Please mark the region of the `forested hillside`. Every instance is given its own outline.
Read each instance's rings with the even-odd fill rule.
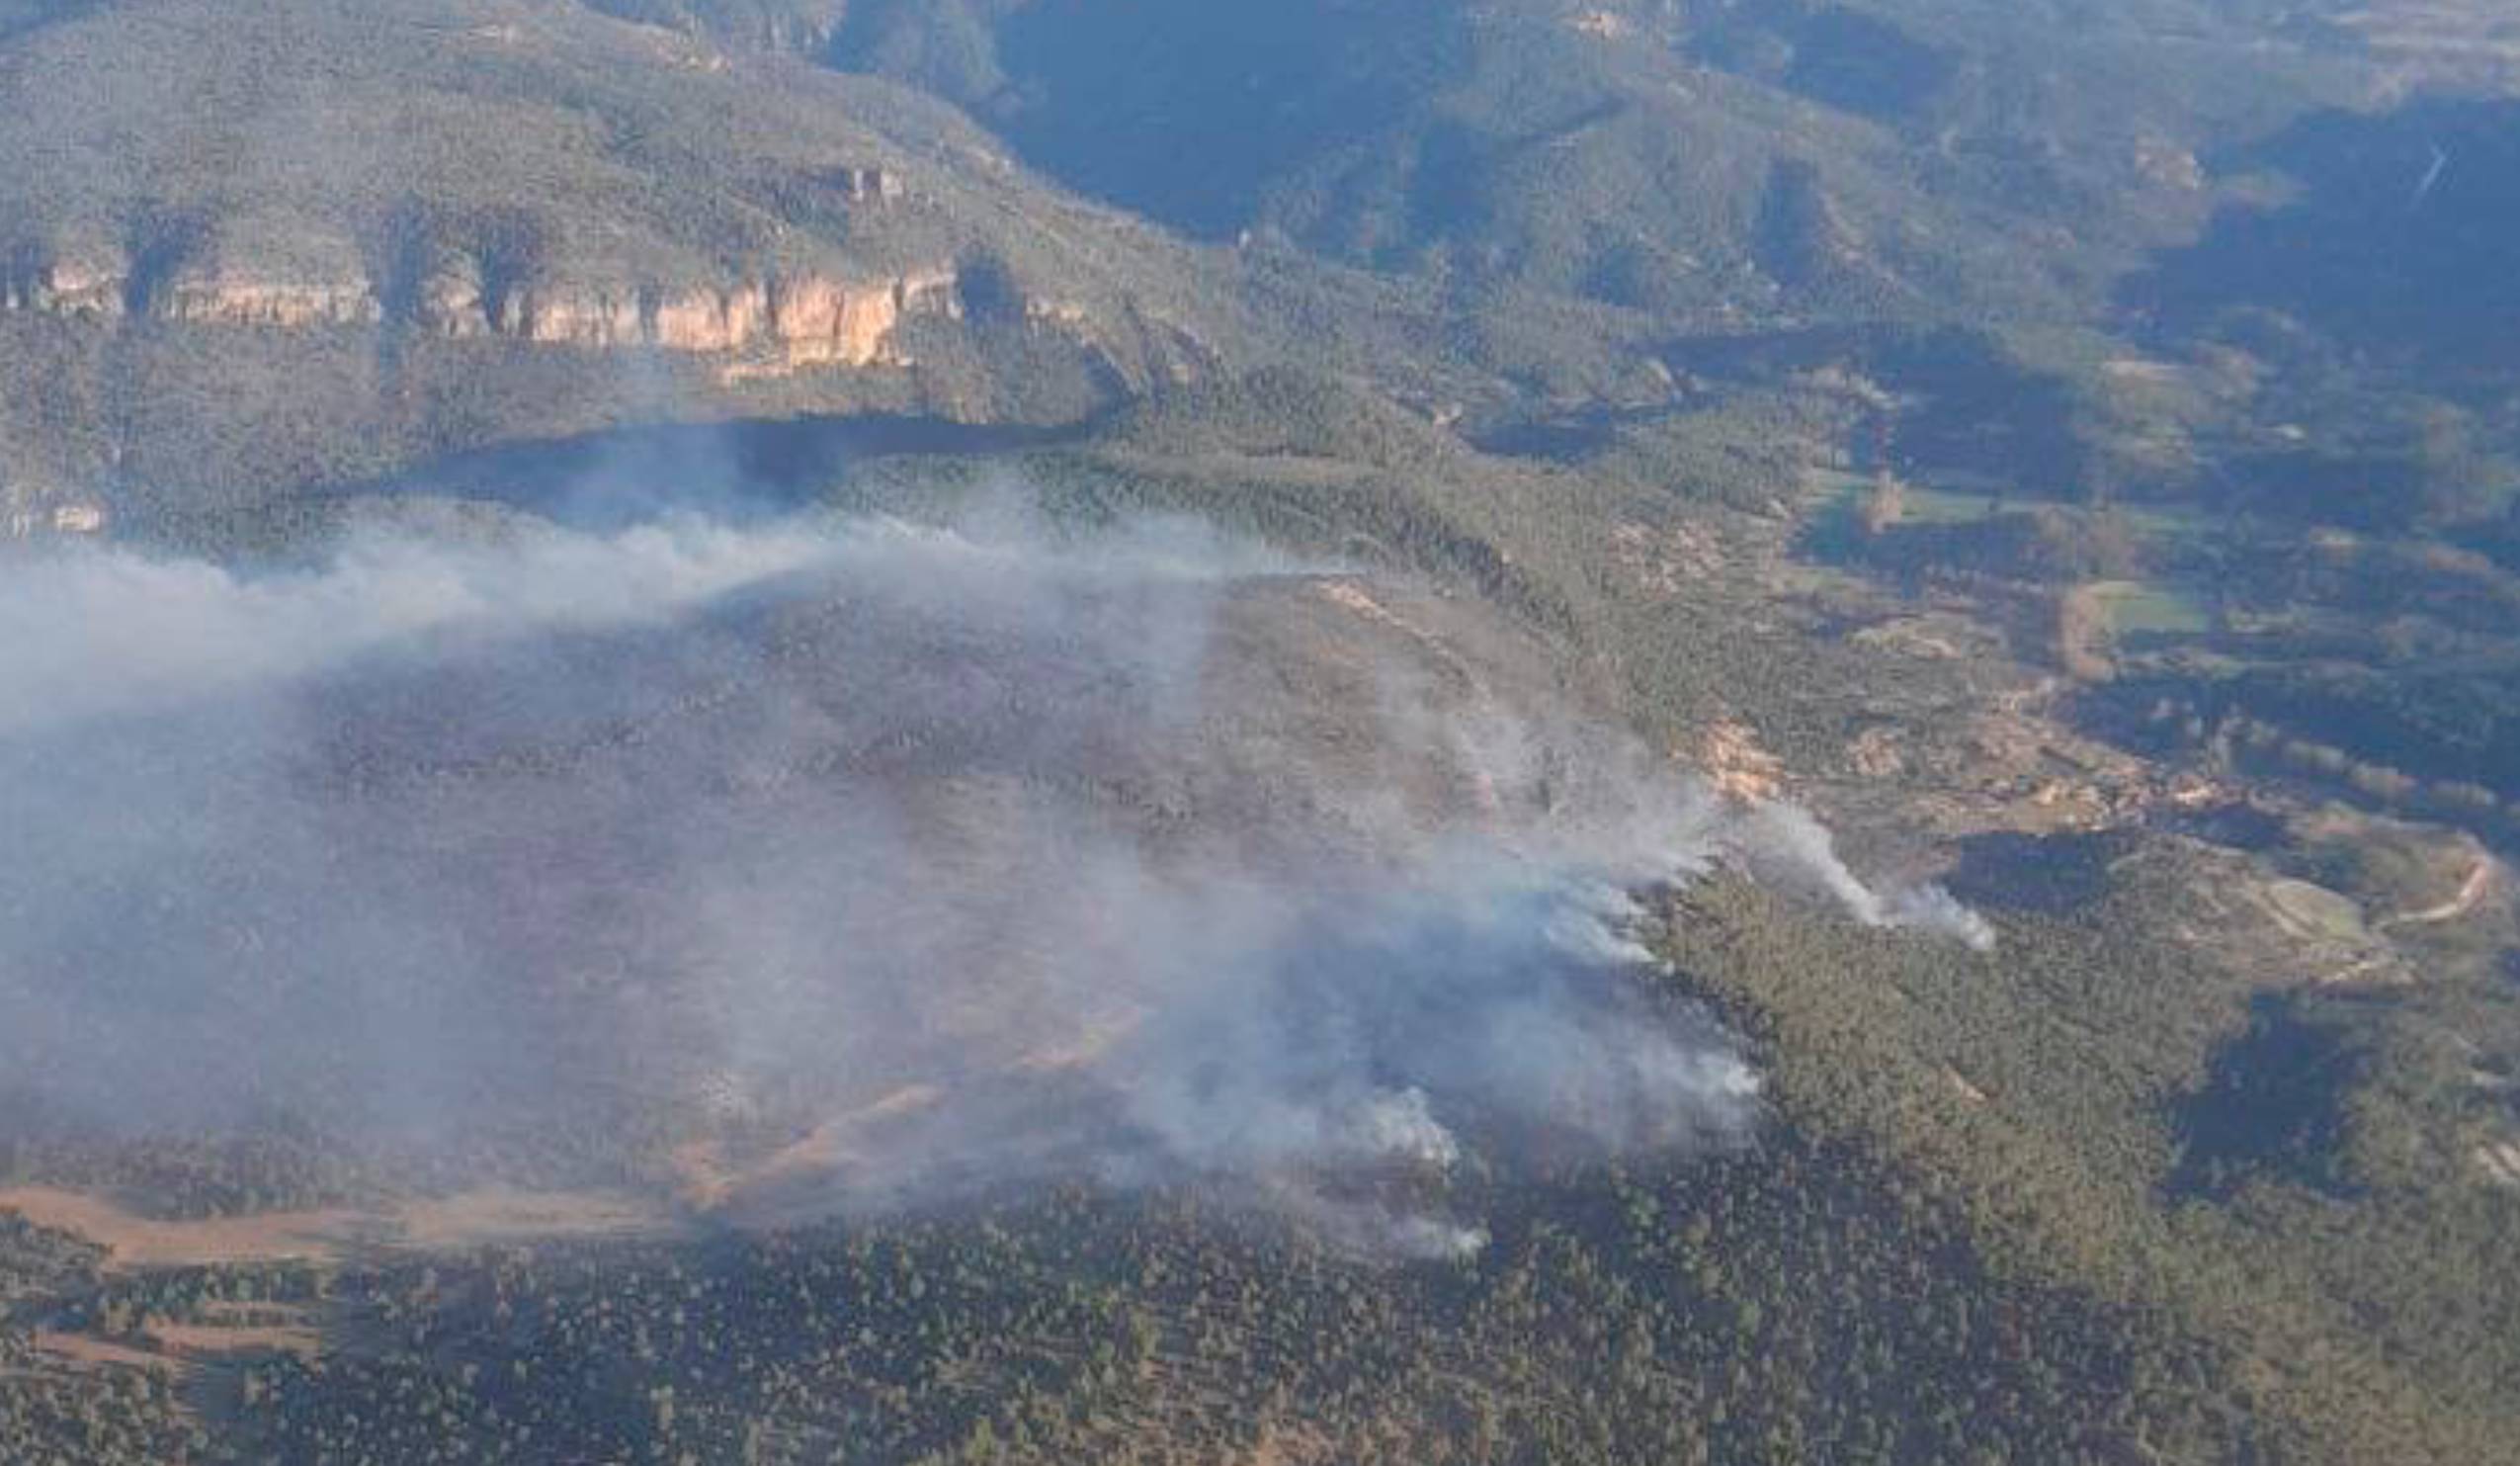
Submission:
[[[2488,3],[2044,0],[0,0],[0,1457],[13,1462],[2520,1462],[2520,393],[2512,380],[2520,38]]]

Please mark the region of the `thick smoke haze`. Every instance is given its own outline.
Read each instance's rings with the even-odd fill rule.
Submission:
[[[1735,812],[1562,707],[1544,654],[1460,601],[1303,566],[1181,522],[1151,522],[1080,537],[1002,511],[940,529],[860,517],[743,526],[675,519],[599,535],[538,525],[462,540],[361,537],[317,567],[256,574],[111,550],[27,552],[0,570],[0,1090],[18,1110],[128,1134],[203,1133],[283,1122],[355,1143],[516,1157],[563,1154],[671,1186],[692,1202],[765,1220],[928,1201],[1053,1177],[1224,1179],[1378,1245],[1440,1252],[1475,1244],[1475,1230],[1388,1199],[1338,1198],[1340,1172],[1434,1181],[1477,1146],[1533,1144],[1579,1156],[1727,1143],[1751,1123],[1758,1083],[1725,1034],[1656,986],[1628,892],[1730,863],[1832,899],[1860,919],[1988,941],[1984,925],[1938,894],[1883,895],[1857,881],[1799,811]]]

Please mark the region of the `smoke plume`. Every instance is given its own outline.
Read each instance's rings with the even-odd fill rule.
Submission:
[[[669,1183],[692,1203],[762,1221],[931,1201],[1060,1177],[1218,1179],[1379,1247],[1457,1251],[1477,1234],[1419,1200],[1470,1152],[1531,1145],[1573,1156],[1728,1144],[1751,1124],[1758,1082],[1726,1034],[1658,982],[1628,893],[1728,862],[1817,891],[1868,923],[1931,927],[1983,946],[1984,925],[1940,895],[1882,896],[1857,881],[1799,811],[1733,812],[1566,707],[1546,652],[1458,599],[1302,565],[1176,521],[1076,535],[1004,511],[939,529],[872,518],[655,522],[601,534],[529,524],[470,539],[360,536],[319,566],[255,573],[112,550],[28,552],[0,572],[0,1087],[18,1106],[123,1135],[199,1134],[287,1122],[342,1141]]]

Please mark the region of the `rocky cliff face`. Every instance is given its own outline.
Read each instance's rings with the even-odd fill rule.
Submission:
[[[602,349],[634,346],[747,358],[728,367],[729,375],[745,376],[825,366],[855,368],[907,365],[893,339],[903,320],[922,311],[959,318],[958,274],[949,265],[886,276],[848,278],[813,273],[750,279],[672,292],[650,287],[548,285],[491,298],[474,282],[449,278],[436,284],[420,307],[415,324],[447,337],[498,336],[543,344]]]
[[[248,273],[210,273],[179,279],[145,310],[152,316],[191,323],[212,323],[300,329],[331,324],[373,324],[382,316],[378,303],[363,282],[352,280],[298,280],[270,278]],[[133,303],[124,290],[114,291],[114,306],[126,309]]]
[[[10,478],[0,473],[0,541],[21,541],[35,538],[95,535],[104,531],[109,517],[101,503],[41,482]]]
[[[66,316],[118,316],[123,310],[125,273],[80,260],[56,261],[28,258],[19,260],[0,271],[0,309],[38,311]]]
[[[523,284],[496,283],[472,268],[438,272],[402,300],[364,275],[294,276],[246,264],[180,269],[163,282],[143,282],[128,259],[99,255],[24,262],[0,272],[0,309],[110,321],[137,317],[190,323],[292,330],[397,323],[450,339],[492,338],[586,349],[648,348],[734,358],[724,370],[730,380],[825,367],[860,368],[908,365],[894,341],[902,322],[924,312],[958,319],[962,312],[958,273],[950,264],[890,274],[775,273],[677,289],[638,283],[585,283],[559,277]]]
[[[449,456],[606,432],[640,418],[917,417],[975,424],[1076,424],[1164,382],[1214,372],[1281,324],[1241,303],[1242,261],[1181,242],[1032,176],[968,119],[892,82],[813,68],[657,28],[680,0],[626,0],[616,14],[547,0],[118,0],[43,10],[42,25],[0,27],[0,487],[33,480],[93,496],[117,532],[222,533],[236,506],[269,504],[316,486],[377,482]],[[52,502],[17,507],[0,494],[0,528],[51,534]],[[842,0],[777,0],[831,16]]]

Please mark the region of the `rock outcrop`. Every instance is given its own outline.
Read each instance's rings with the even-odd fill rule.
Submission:
[[[161,318],[186,322],[295,328],[344,324],[373,324],[382,317],[379,305],[366,282],[354,279],[312,280],[272,279],[246,274],[217,273],[180,278],[158,300],[150,313]]]
[[[102,504],[36,483],[0,481],[0,541],[22,541],[34,538],[94,535],[104,531],[108,516]]]
[[[21,261],[0,274],[0,309],[40,311],[72,317],[120,315],[123,305],[123,272],[83,262]]]
[[[381,292],[374,281],[356,276],[290,276],[240,265],[186,269],[148,292],[134,291],[128,262],[99,257],[26,262],[0,271],[0,309],[113,321],[131,314],[187,323],[286,329],[377,325],[388,321],[448,339],[495,338],[583,349],[646,348],[738,358],[725,369],[730,380],[820,368],[861,368],[907,365],[894,340],[903,322],[916,314],[962,315],[958,274],[950,265],[863,277],[813,271],[764,274],[720,284],[673,288],[630,282],[584,284],[560,278],[524,284],[492,283],[470,266],[443,269],[410,293]]]

